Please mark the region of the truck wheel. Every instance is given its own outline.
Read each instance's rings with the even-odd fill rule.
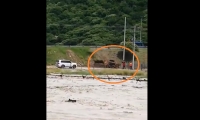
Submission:
[[[73,69],[77,68],[76,67],[76,65],[73,65]]]
[[[65,66],[66,65],[62,65],[61,68],[64,68]]]

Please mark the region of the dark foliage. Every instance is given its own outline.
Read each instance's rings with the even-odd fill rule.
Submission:
[[[47,37],[46,41],[47,45],[61,44],[64,45],[100,45],[115,44],[119,44],[123,41],[124,37],[124,17],[128,18],[127,19],[126,39],[129,40],[133,37],[133,25],[137,25],[136,35],[136,39],[139,39],[140,35],[139,30],[140,32],[140,28],[142,32],[142,40],[147,43],[147,0],[47,0],[47,26],[46,30],[47,32]],[[142,30],[140,24],[142,18]]]

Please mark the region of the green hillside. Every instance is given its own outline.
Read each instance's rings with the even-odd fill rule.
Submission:
[[[87,62],[88,58],[95,49],[95,48],[84,47],[78,48],[80,47],[74,47],[74,48],[58,46],[54,46],[50,47],[47,47],[47,62],[46,60],[47,65],[55,65],[56,60],[61,59],[65,59],[70,60],[79,64],[80,67],[80,63],[83,66],[87,66]],[[121,63],[122,59],[123,59],[122,50],[120,49],[103,49],[94,54],[94,58],[97,60],[107,60],[111,59],[116,61],[117,63]],[[136,52],[137,55],[139,59],[141,64],[147,65],[147,48],[139,48],[139,52]],[[130,54],[126,53],[125,61],[132,61],[132,54]],[[91,63],[93,63],[93,59],[92,58]]]
[[[137,24],[137,30],[136,39],[139,39],[140,22],[142,18],[142,40],[147,43],[147,0],[47,0],[47,37],[46,41],[47,45],[57,44],[70,45],[99,45],[114,44],[118,44],[124,39],[124,35],[123,31],[124,27],[124,16],[127,20],[126,39],[129,40],[133,37],[133,26]]]

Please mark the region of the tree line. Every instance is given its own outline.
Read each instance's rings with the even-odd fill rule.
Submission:
[[[47,0],[47,25],[46,32],[47,30],[46,45],[54,45],[58,44],[63,45],[98,45],[98,46],[110,44],[119,44],[123,41],[124,37],[124,19],[126,16],[126,40],[129,41],[133,38],[133,29],[135,25],[137,26],[136,33],[136,40],[140,40],[140,30],[141,32],[141,38],[143,42],[147,42],[147,0],[66,0]],[[140,26],[142,21],[142,27]]]

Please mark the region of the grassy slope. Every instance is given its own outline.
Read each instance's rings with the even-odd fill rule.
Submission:
[[[71,60],[78,63],[84,64],[86,67],[88,57],[92,52],[94,49],[86,47],[80,47],[72,48],[66,47],[55,46],[51,47],[47,47],[47,65],[54,65],[56,60],[59,59],[66,59]],[[94,54],[94,58],[97,59],[114,59],[118,62],[120,62],[122,58],[122,55],[119,56],[121,57],[117,57],[117,52],[118,54],[119,49],[104,49]],[[136,53],[139,58],[141,63],[143,63],[147,64],[147,48],[140,48],[138,53],[137,51]],[[128,56],[126,57],[132,58],[132,56]]]
[[[66,54],[66,49],[65,49],[61,47],[55,47],[57,46],[53,47],[47,47],[47,52],[46,50],[47,54],[46,52],[47,56],[46,55],[47,62],[46,60],[47,64],[48,65],[54,65],[56,60],[61,59],[68,59],[68,56]]]
[[[140,63],[148,65],[147,64],[147,48],[139,48],[139,52],[136,52],[137,55],[140,61]]]
[[[88,51],[90,51],[90,48],[86,47],[75,48],[63,47],[58,46],[54,46],[52,47],[47,47],[47,65],[54,65],[56,60],[60,59],[64,59],[71,60],[75,62],[78,62],[85,63],[86,60],[87,62],[87,56],[88,56],[92,53]],[[71,55],[71,59],[70,57]]]

